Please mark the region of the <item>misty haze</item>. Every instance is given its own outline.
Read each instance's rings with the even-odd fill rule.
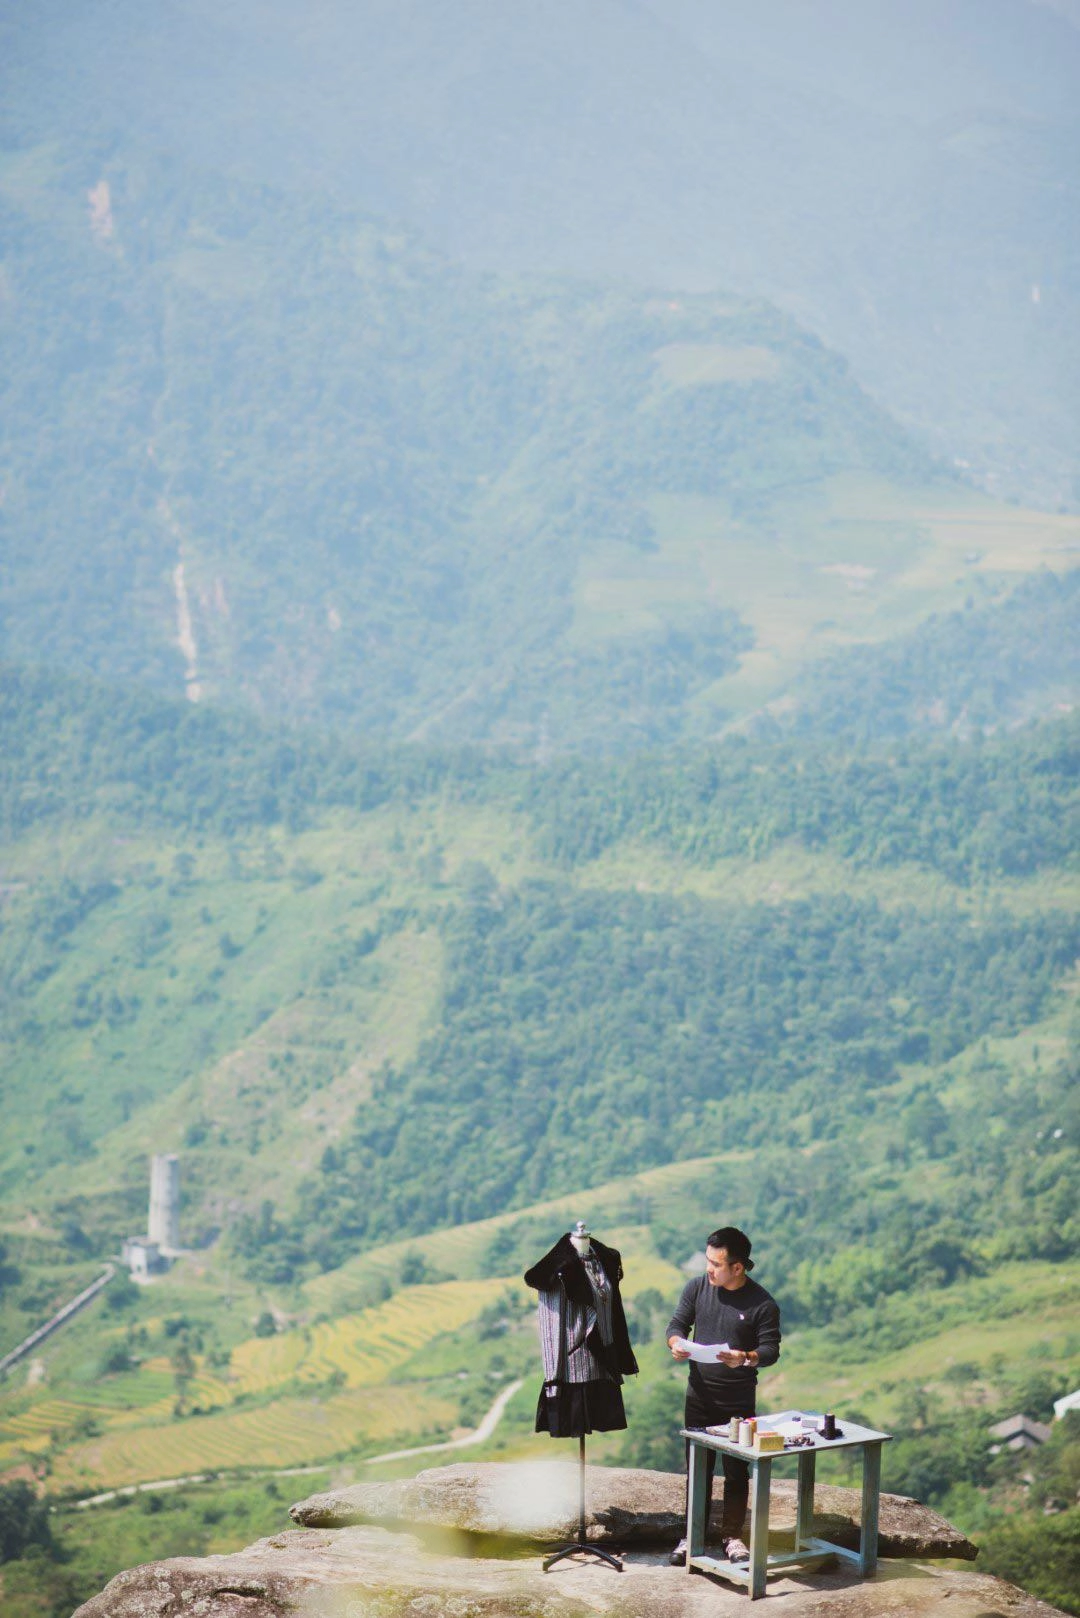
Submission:
[[[0,1606],[14,1618],[163,1618],[174,1613],[397,1612],[729,1611],[765,1583],[796,1615],[854,1599],[874,1618],[899,1578],[906,1612],[1080,1613],[1077,1067],[1080,564],[1080,4],[1075,0],[590,0],[217,0],[0,0]],[[828,1411],[849,1435],[796,1502],[794,1459],[737,1524],[738,1466],[717,1465],[712,1536],[691,1580],[668,1565],[687,1520],[682,1430],[752,1413],[786,1412],[803,1490]],[[732,1407],[669,1347],[693,1282],[704,1300],[774,1299],[784,1332],[727,1345]],[[567,1341],[573,1265],[610,1362]],[[577,1467],[586,1431],[591,1534],[624,1568],[581,1551]]]

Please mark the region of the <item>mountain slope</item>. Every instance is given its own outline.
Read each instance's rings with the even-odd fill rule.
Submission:
[[[553,707],[574,741],[614,740],[682,724],[688,696],[731,667],[750,637],[724,599],[676,602],[666,615],[581,637],[573,624],[578,571],[600,550],[636,553],[655,544],[648,499],[667,490],[731,500],[758,498],[776,484],[854,471],[925,475],[928,462],[853,386],[837,360],[766,308],[701,303],[682,310],[615,294],[505,287],[468,275],[325,204],[219,182],[160,162],[109,168],[107,223],[97,222],[77,190],[85,158],[50,172],[9,187],[6,338],[3,629],[7,653],[186,687],[189,697],[232,696],[278,712],[324,716],[379,733],[535,737],[542,703]],[[688,384],[678,371],[701,344],[713,370]]]
[[[604,0],[584,12],[560,0],[509,13],[494,1],[325,4],[314,21],[283,2],[187,0],[152,20],[133,2],[77,14],[53,0],[7,18],[4,91],[14,146],[53,144],[102,160],[84,187],[95,186],[125,149],[164,151],[226,178],[289,190],[302,214],[313,199],[396,219],[473,268],[544,273],[771,297],[853,358],[859,377],[948,454],[973,462],[990,487],[1056,505],[1076,498],[1076,207],[1080,34],[1049,7],[1020,0],[959,0],[901,8],[843,0],[810,10],[797,4],[742,9],[684,0],[672,6]]]
[[[0,642],[8,657],[65,666],[385,736],[595,750],[709,732],[788,690],[807,661],[850,641],[877,641],[1028,569],[1062,564],[1080,520],[1009,510],[950,481],[851,380],[842,361],[769,306],[720,298],[672,299],[469,274],[322,197],[244,183],[100,143],[77,155],[44,144],[0,159],[7,242],[1,325],[4,562],[0,574]]]
[[[59,1209],[112,1242],[141,1214],[147,1152],[182,1144],[190,1221],[209,1240],[275,1185],[274,1263],[300,1272],[389,1235],[482,1216],[579,1183],[694,1155],[704,1132],[735,1128],[746,1142],[830,1140],[850,1115],[900,1128],[941,1065],[984,1039],[1009,1037],[1052,1014],[1080,948],[1075,922],[1075,721],[966,746],[911,741],[887,755],[845,755],[834,743],[733,741],[707,754],[597,767],[523,768],[468,758],[359,753],[187,706],[134,697],[117,706],[106,689],[11,674],[4,681],[2,1019],[8,1109],[0,1181],[8,1204]],[[609,1119],[603,1143],[586,1155],[572,1119],[579,1104]]]
[[[576,758],[542,769],[490,756],[370,747],[260,725],[252,717],[38,672],[5,670],[0,683],[0,1048],[5,1124],[0,1143],[0,1343],[6,1349],[82,1286],[123,1235],[145,1228],[148,1154],[180,1151],[184,1258],[145,1289],[122,1278],[0,1388],[0,1469],[32,1469],[57,1496],[196,1472],[324,1463],[345,1467],[473,1425],[508,1381],[526,1378],[485,1454],[528,1452],[538,1367],[522,1268],[578,1216],[622,1248],[641,1383],[629,1390],[631,1431],[598,1441],[596,1459],[676,1463],[681,1384],[659,1340],[671,1301],[708,1227],[732,1218],[752,1231],[761,1272],[785,1310],[785,1357],[762,1395],[771,1404],[835,1405],[896,1430],[887,1480],[990,1532],[1019,1498],[1019,1473],[988,1455],[984,1426],[1018,1407],[1039,1415],[1075,1379],[1077,874],[1075,718],[967,741],[915,734],[876,750],[817,735],[729,738],[723,745],[601,763]],[[172,1531],[204,1530],[217,1504],[177,1493]],[[143,1551],[118,1521],[96,1581]],[[1010,610],[1046,612],[1045,594],[1030,588]],[[48,1576],[36,1563],[13,1592]]]

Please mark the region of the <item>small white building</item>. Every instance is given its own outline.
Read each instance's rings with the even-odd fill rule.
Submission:
[[[1062,1420],[1068,1412],[1074,1410],[1080,1410],[1080,1390],[1077,1390],[1054,1401],[1054,1414],[1055,1420]]]
[[[165,1268],[166,1264],[162,1257],[158,1243],[146,1237],[137,1236],[125,1239],[122,1250],[122,1259],[127,1265],[133,1279],[143,1280]]]

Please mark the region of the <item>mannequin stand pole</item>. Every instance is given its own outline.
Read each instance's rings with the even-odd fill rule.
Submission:
[[[587,1542],[586,1533],[585,1476],[585,1434],[580,1434],[579,1439],[579,1527],[576,1541],[562,1547],[543,1561],[543,1571],[547,1571],[556,1563],[565,1558],[580,1554],[597,1558],[619,1571],[623,1571],[623,1563],[618,1557],[597,1546]]]

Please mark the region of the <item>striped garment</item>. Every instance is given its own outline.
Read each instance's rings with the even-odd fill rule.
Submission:
[[[616,1380],[597,1360],[586,1345],[585,1338],[598,1322],[602,1343],[611,1344],[613,1340],[612,1317],[612,1286],[597,1258],[590,1253],[582,1259],[593,1297],[593,1307],[584,1307],[569,1298],[565,1303],[567,1338],[567,1354],[564,1380],[573,1383],[583,1383],[601,1379]],[[538,1320],[545,1380],[551,1382],[557,1378],[560,1356],[560,1310],[561,1288],[538,1292]]]

